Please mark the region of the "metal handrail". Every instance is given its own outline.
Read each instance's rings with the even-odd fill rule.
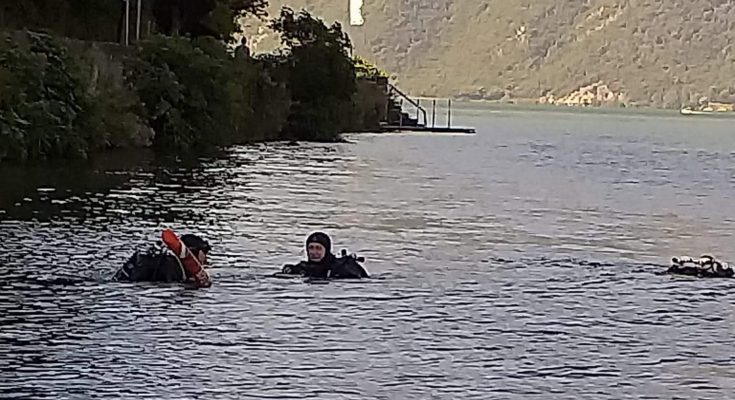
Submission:
[[[401,97],[407,100],[407,102],[416,107],[417,111],[417,116],[420,111],[423,116],[423,122],[424,120],[423,126],[427,126],[427,114],[425,109],[417,102],[401,91],[396,87],[388,82],[389,90],[389,96],[391,91],[398,93]]]

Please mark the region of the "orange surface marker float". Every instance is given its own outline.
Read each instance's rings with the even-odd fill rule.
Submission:
[[[203,267],[200,262],[171,229],[165,229],[162,233],[162,239],[165,245],[178,257],[182,264],[188,275],[193,277],[198,287],[210,287],[212,283],[210,278],[206,271]]]

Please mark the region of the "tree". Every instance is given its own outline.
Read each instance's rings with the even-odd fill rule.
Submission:
[[[303,10],[297,15],[289,8],[283,8],[279,17],[270,23],[270,27],[280,33],[282,42],[287,48],[283,51],[289,62],[289,85],[293,103],[286,132],[298,139],[323,140],[332,140],[336,138],[340,129],[346,125],[345,116],[349,114],[356,89],[354,65],[348,54],[351,44],[348,35],[342,31],[340,24],[336,22],[330,26],[325,25],[322,21],[311,16],[307,11]]]
[[[241,31],[238,22],[241,17],[252,15],[262,18],[266,16],[267,0],[154,0],[153,13],[157,25],[162,33],[169,35],[182,35],[195,37],[208,36],[227,41],[232,40],[233,34]]]
[[[121,0],[2,0],[0,7],[0,29],[16,30],[20,29],[41,30],[47,31],[60,36],[71,37],[86,40],[109,41],[115,41],[119,40],[118,24],[124,14]]]

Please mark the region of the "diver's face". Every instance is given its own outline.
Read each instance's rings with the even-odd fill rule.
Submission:
[[[324,258],[326,254],[326,250],[324,246],[318,243],[308,243],[307,249],[309,261],[314,262],[320,262]]]

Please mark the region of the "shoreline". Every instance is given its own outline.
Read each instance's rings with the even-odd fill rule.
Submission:
[[[704,114],[685,115],[678,109],[657,108],[648,106],[628,107],[593,106],[563,106],[533,103],[515,103],[480,100],[458,100],[452,99],[452,113],[479,111],[535,112],[564,113],[580,115],[628,115],[677,117],[689,119],[726,119],[735,118],[735,112],[708,112]],[[446,108],[439,108],[443,110]]]
[[[13,63],[0,67],[0,73],[8,73],[15,82],[0,103],[0,127],[14,133],[9,142],[0,143],[0,165],[44,165],[56,160],[69,161],[104,157],[119,150],[149,151],[193,157],[205,148],[226,149],[229,145],[288,141],[312,142],[344,142],[343,133],[378,130],[389,96],[374,77],[358,73],[356,62],[341,49],[332,50],[330,41],[304,46],[296,56],[293,52],[254,58],[228,53],[220,42],[209,38],[192,39],[179,37],[156,36],[128,47],[113,43],[81,40],[25,30],[21,31],[0,31],[0,38],[6,39],[0,49]],[[320,73],[314,72],[304,79],[305,69],[314,67],[298,58],[304,52],[323,52],[332,51],[331,59],[320,61]],[[315,90],[310,78],[323,81],[322,90]],[[59,63],[44,63],[38,60],[54,58]],[[66,80],[53,80],[52,76],[62,76]],[[312,17],[307,14],[299,17],[307,20]],[[54,125],[56,118],[64,122]],[[51,110],[33,113],[36,109]],[[64,97],[57,93],[72,93]],[[340,72],[337,77],[328,74]]]

